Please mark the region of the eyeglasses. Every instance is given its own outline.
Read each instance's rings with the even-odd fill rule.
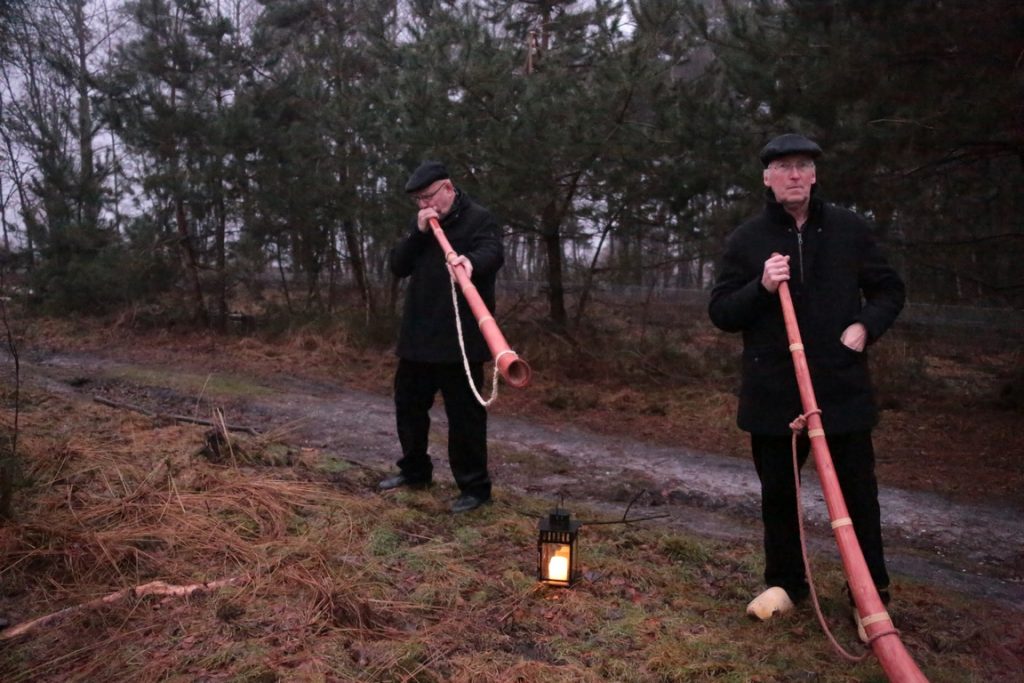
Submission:
[[[432,192],[412,195],[410,197],[413,203],[417,204],[431,200],[438,192],[445,188],[446,184],[442,183],[439,187]]]
[[[807,159],[803,159],[797,161],[773,162],[769,165],[771,169],[787,172],[791,172],[795,170],[802,172],[806,172],[814,167],[814,161]]]

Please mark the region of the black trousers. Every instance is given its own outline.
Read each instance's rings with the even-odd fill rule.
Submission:
[[[491,494],[491,484],[487,467],[487,411],[477,400],[470,389],[462,364],[423,363],[400,359],[394,382],[394,389],[397,429],[403,455],[397,464],[402,473],[411,480],[426,481],[431,480],[433,467],[428,452],[429,429],[431,423],[429,413],[438,390],[442,395],[449,424],[448,437],[448,457],[452,473],[460,492],[487,499]],[[470,363],[470,373],[477,388],[482,385],[483,363]]]
[[[808,592],[800,544],[792,460],[791,436],[769,436],[751,434],[752,454],[762,489],[762,518],[764,523],[765,585],[782,587],[795,599],[804,598]],[[876,587],[882,589],[889,585],[889,577],[885,565],[873,445],[870,431],[825,436],[840,486],[859,544]],[[809,456],[810,442],[805,434],[799,437],[797,444],[798,463],[801,469]]]

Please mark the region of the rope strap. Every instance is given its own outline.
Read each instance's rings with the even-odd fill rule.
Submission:
[[[821,409],[815,409],[804,414],[801,414],[790,423],[789,427],[794,432],[794,436],[806,429],[807,425],[807,419],[812,415],[821,415]],[[820,435],[825,434],[822,430]],[[817,436],[820,434],[815,434],[812,436]],[[817,432],[820,430],[812,430]]]
[[[888,613],[884,611],[861,618],[861,626],[864,628],[871,624],[883,622],[889,622],[890,628],[881,631],[873,635],[869,636],[865,645],[870,648],[873,643],[880,638],[891,635],[896,635],[898,638],[901,632],[894,626]]]
[[[797,417],[790,425],[792,432],[792,464],[796,496],[797,518],[802,555],[811,601],[820,626],[835,651],[845,659],[851,662],[861,662],[871,653],[870,649],[859,655],[851,654],[838,642],[830,629],[820,606],[807,547],[801,492],[800,475],[797,448],[797,440],[799,435],[806,427],[806,420],[811,414],[821,414],[819,408]],[[839,518],[832,523],[833,528],[853,523],[849,518]],[[877,634],[869,639],[869,644],[879,637],[887,635],[891,632]],[[824,436],[823,430],[811,430],[815,432],[821,431]]]
[[[852,526],[853,523],[851,517],[842,517],[844,518],[839,518],[831,522],[832,529],[836,529],[840,527],[847,526]]]
[[[883,611],[861,618],[861,625],[866,628],[868,625],[884,621],[892,621],[887,611]]]
[[[487,400],[483,399],[476,387],[472,378],[470,366],[466,352],[458,302],[455,276],[450,272],[450,281],[458,340],[463,361],[464,369],[469,386],[477,401],[486,408],[496,400],[498,395],[498,382],[499,372],[497,360],[505,353],[512,352],[507,350],[498,355],[494,360],[491,395]]]
[[[868,640],[865,644],[866,647],[870,648],[875,641],[885,636],[894,635],[899,637],[901,632],[894,627],[887,630],[879,632],[871,636],[869,636]]]
[[[805,346],[801,343],[794,343],[789,346],[789,350],[792,352],[793,351],[803,351]]]

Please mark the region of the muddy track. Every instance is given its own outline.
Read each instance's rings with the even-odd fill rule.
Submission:
[[[562,494],[570,504],[585,504],[611,519],[619,517],[632,501],[631,516],[666,514],[654,523],[674,525],[710,537],[760,544],[759,489],[752,465],[744,460],[596,434],[572,427],[552,428],[501,415],[500,405],[491,412],[489,430],[492,471],[499,506],[503,487],[557,500]],[[1017,510],[992,506],[958,504],[933,494],[887,488],[882,481],[881,504],[890,570],[922,582],[936,584],[1024,611],[1024,521]],[[392,469],[398,454],[391,398],[333,384],[292,377],[238,377],[232,378],[263,390],[215,399],[231,423],[257,426],[262,431],[287,428],[284,440],[295,446],[316,448],[326,457],[351,461],[384,472]],[[182,365],[131,364],[95,355],[33,353],[22,365],[25,383],[87,401],[98,395],[133,402],[160,413],[191,414],[197,405],[197,396],[178,391],[154,378],[183,372]],[[803,502],[813,548],[835,553],[825,506],[812,466],[805,469]],[[432,440],[437,495],[455,495],[444,454],[447,426],[442,410],[434,408]],[[145,370],[145,383],[124,379],[138,375]]]

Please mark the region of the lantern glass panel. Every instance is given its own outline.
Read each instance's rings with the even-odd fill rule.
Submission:
[[[542,518],[539,527],[538,550],[538,579],[549,584],[561,586],[572,586],[578,574],[578,549],[577,542],[580,523],[571,520],[571,516],[565,510],[555,509],[547,518]]]
[[[541,564],[542,580],[554,583],[569,584],[572,566],[572,545],[562,543],[543,543],[541,549]]]

